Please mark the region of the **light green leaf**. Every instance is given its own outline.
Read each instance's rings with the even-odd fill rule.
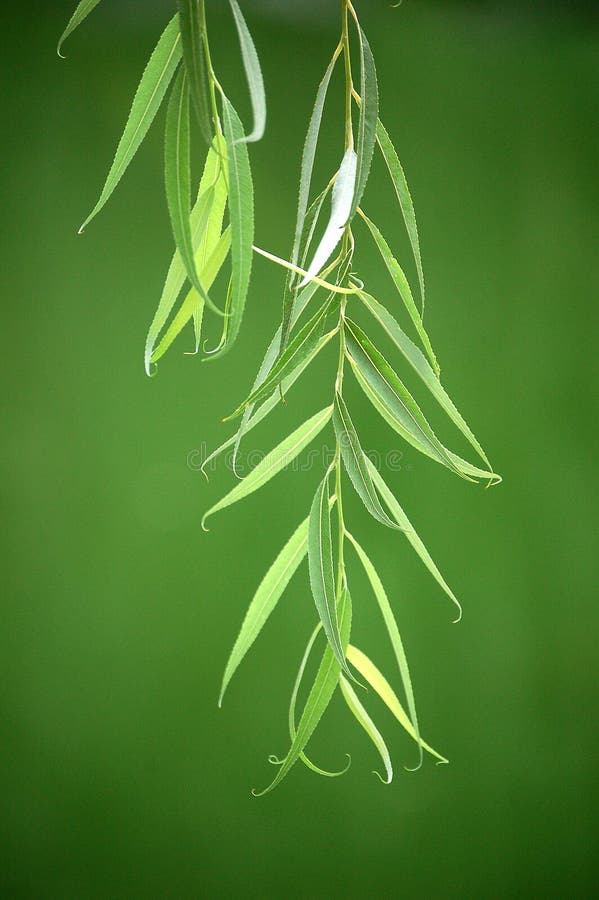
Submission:
[[[221,706],[224,694],[233,675],[257,637],[307,552],[308,517],[299,526],[280,552],[261,582],[249,606],[240,631],[229,658],[224,675],[218,705]]]
[[[264,135],[266,120],[266,102],[264,84],[260,65],[254,42],[238,4],[235,0],[229,0],[238,32],[243,62],[249,89],[253,113],[253,131],[243,139],[247,142],[259,141]]]
[[[92,11],[99,4],[100,0],[81,0],[77,6],[58,42],[57,51],[58,55],[64,58],[61,50],[65,41]]]
[[[382,122],[378,119],[376,129],[376,138],[389,172],[399,203],[406,227],[416,265],[422,302],[422,313],[424,313],[425,299],[425,287],[418,232],[414,208],[412,199],[404,172],[397,153]]]
[[[227,323],[228,333],[226,346],[209,358],[215,359],[229,350],[237,338],[240,328],[248,292],[253,257],[254,213],[253,186],[247,147],[243,140],[244,134],[240,118],[227,98],[223,93],[223,119],[227,150],[229,181],[229,202],[231,233],[232,279],[231,313]]]
[[[165,332],[159,344],[152,353],[150,362],[155,363],[163,356],[188,322],[193,318],[195,334],[195,352],[197,352],[201,328],[204,305],[203,300],[194,288],[191,288]],[[210,290],[229,253],[231,240],[230,228],[228,225],[213,250],[211,255],[202,268],[198,266],[201,278],[206,290]]]
[[[468,441],[491,471],[492,467],[482,447],[455,406],[424,356],[420,350],[403,331],[391,313],[373,297],[363,291],[357,290],[358,295],[368,310],[384,329],[408,362],[423,381],[435,399]]]
[[[330,420],[333,406],[329,406],[310,418],[305,422],[262,459],[258,465],[223,498],[214,505],[203,517],[202,526],[205,530],[205,523],[207,518],[217,511],[221,510],[246,497],[261,487],[293,461],[299,454],[316,436]]]
[[[406,537],[430,573],[459,610],[457,621],[461,618],[462,612],[461,605],[436,566],[424,544],[416,532],[407,516],[374,464],[368,460],[370,472],[376,487],[390,511],[404,532]]]
[[[399,669],[417,742],[419,746],[419,757],[418,768],[422,763],[422,750],[420,746],[419,728],[412,683],[407,658],[395,617],[382,582],[375,568],[366,553],[353,536],[348,533],[347,536],[354,547],[369,580],[383,617]]]
[[[257,796],[262,796],[275,788],[283,779],[298,760],[330,702],[339,681],[340,665],[330,646],[327,643],[315,681],[308,697],[291,747],[275,778],[267,788],[261,792],[252,792]],[[351,627],[352,608],[349,592],[345,589],[340,598],[338,611],[341,637],[344,648],[348,645]]]
[[[130,113],[113,162],[100,196],[95,206],[78,231],[82,233],[91,220],[98,214],[110,197],[140,146],[161,104],[167,89],[179,64],[181,57],[181,50],[178,20],[176,15],[164,31],[147,65],[134,98]]]
[[[361,97],[357,144],[357,154],[358,160],[356,186],[351,209],[350,219],[353,217],[361,201],[369,177],[376,140],[376,135],[378,112],[378,92],[376,70],[373,56],[365,34],[362,29],[358,26],[360,49],[361,71]]]
[[[291,263],[296,266],[299,260],[301,244],[309,201],[311,183],[318,139],[326,97],[331,77],[340,51],[340,46],[335,52],[320,83],[317,93],[307,132],[302,155],[299,192],[294,239],[291,257]],[[288,338],[292,308],[296,294],[290,290],[293,277],[291,272],[286,281],[283,302],[283,309],[280,342],[280,349],[284,351]]]
[[[354,680],[346,662],[339,624],[337,618],[331,535],[331,529],[329,495],[329,472],[328,470],[314,496],[309,519],[308,544],[308,556],[311,590],[326,637],[341,667]]]
[[[386,770],[386,778],[384,778],[377,772],[373,772],[379,777],[383,783],[390,784],[393,778],[393,771],[389,751],[382,736],[353,689],[349,683],[342,674],[340,677],[340,686],[342,694],[348,707],[370,738],[380,755]]]
[[[440,373],[440,368],[429,338],[423,324],[421,316],[414,301],[409,283],[399,264],[393,255],[387,242],[378,228],[361,210],[360,215],[366,223],[374,239],[378,249],[399,294],[410,316],[425,349],[433,369],[438,377]]]
[[[388,517],[381,504],[373,484],[366,462],[366,458],[343,397],[336,391],[334,405],[333,420],[337,441],[345,467],[356,491],[370,514],[377,520],[388,527],[398,528],[397,524]]]
[[[208,144],[212,142],[213,130],[210,107],[207,64],[204,41],[204,27],[201,8],[201,0],[178,0],[181,39],[184,60],[192,101],[203,136]]]
[[[208,152],[198,192],[198,196],[190,217],[193,245],[198,248],[196,259],[197,268],[202,269],[203,251],[207,240],[213,241],[214,232],[210,223],[218,221],[219,217],[222,224],[222,215],[226,201],[226,184],[222,171],[222,165],[216,140]],[[145,349],[144,362],[147,374],[150,375],[150,363],[156,341],[166,323],[186,278],[186,270],[178,250],[175,250],[166,278],[159,304],[148,332]]]
[[[331,213],[326,229],[305,275],[298,287],[303,288],[322,270],[341,240],[345,226],[349,219],[356,182],[356,176],[357,156],[353,149],[348,149],[345,153],[333,188]]]
[[[200,280],[197,270],[193,246],[192,228],[190,218],[190,142],[189,119],[189,91],[187,74],[183,69],[176,80],[167,111],[165,137],[165,185],[167,201],[173,234],[187,277],[206,305],[219,315],[224,315],[211,300]]]
[[[347,657],[367,682],[383,701],[391,712],[406,731],[423,749],[438,759],[440,763],[448,763],[447,759],[442,756],[422,739],[417,736],[411,721],[390,685],[371,660],[360,650],[350,644],[347,651]]]
[[[226,417],[223,421],[227,421],[241,414],[249,405],[253,405],[266,397],[281,384],[284,378],[288,377],[292,372],[305,362],[310,363],[324,345],[321,339],[324,323],[331,309],[331,303],[326,303],[305,325],[297,334],[285,350],[279,357],[266,378],[230,416]],[[326,336],[328,340],[337,332],[337,327]]]

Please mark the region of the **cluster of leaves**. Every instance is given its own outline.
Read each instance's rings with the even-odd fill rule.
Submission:
[[[440,382],[440,369],[423,322],[425,286],[414,208],[399,157],[380,119],[375,61],[351,0],[342,0],[342,34],[319,86],[303,149],[296,228],[289,261],[253,246],[253,196],[246,141],[262,136],[265,119],[264,91],[255,49],[236,1],[231,0],[254,109],[254,128],[249,138],[214,74],[207,40],[204,2],[179,1],[179,15],[169,24],[146,69],[111,173],[93,216],[104,203],[140,141],[182,59],[167,110],[165,167],[167,195],[177,248],[146,345],[146,367],[160,358],[186,323],[193,320],[198,351],[204,307],[224,313],[223,335],[214,355],[225,352],[238,333],[249,282],[252,253],[257,252],[287,269],[280,325],[272,338],[249,394],[227,419],[240,418],[236,432],[204,461],[203,467],[232,447],[234,468],[242,439],[275,408],[325,346],[337,339],[339,351],[331,402],[286,437],[204,515],[205,519],[254,493],[288,465],[332,423],[336,451],[317,488],[308,515],[296,529],[269,568],[252,599],[225,669],[219,701],[306,556],[317,620],[298,670],[289,708],[289,750],[283,758],[268,757],[279,770],[264,794],[279,784],[298,760],[320,775],[340,775],[318,767],[306,754],[306,746],[338,687],[348,707],[372,741],[384,765],[383,781],[390,783],[393,773],[389,750],[357,691],[368,685],[417,744],[420,766],[425,751],[442,763],[447,761],[421,738],[407,657],[389,598],[370,557],[346,526],[343,505],[345,475],[370,515],[381,524],[403,534],[460,614],[460,605],[391,489],[365,453],[343,393],[346,364],[375,410],[403,441],[468,482],[498,483],[485,452]],[[352,603],[345,550],[352,548],[370,583],[390,639],[406,701],[405,710],[394,689],[368,656],[351,642]],[[408,280],[386,239],[361,206],[377,146],[385,162],[409,238],[418,277],[420,310]],[[387,339],[481,459],[477,466],[443,445],[400,376],[355,318],[359,309]],[[313,174],[326,99],[335,65],[343,57],[345,68],[345,144],[340,166],[326,187],[311,201]],[[363,222],[377,249],[417,340],[410,338],[393,313],[370,294],[352,270],[355,246],[354,223]],[[190,96],[209,149],[195,207],[189,207],[189,109]],[[216,308],[207,293],[230,251],[232,270],[224,311]],[[325,642],[316,676],[299,715],[296,708],[308,663],[321,631]],[[353,85],[350,32],[356,34],[360,76],[358,91]],[[186,278],[191,288],[158,342]],[[332,208],[318,244],[312,248],[328,195]],[[82,3],[80,19],[97,4]],[[223,132],[216,102],[217,93],[221,99]],[[222,230],[227,202],[230,223]]]

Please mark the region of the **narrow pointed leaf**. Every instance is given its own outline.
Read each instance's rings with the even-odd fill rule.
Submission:
[[[212,141],[213,128],[211,120],[207,65],[204,42],[204,32],[202,20],[200,0],[178,0],[181,39],[185,68],[187,73],[192,101],[202,133],[207,143]]]
[[[65,41],[92,11],[99,4],[100,0],[80,0],[82,1],[78,4],[58,42],[57,51],[58,55],[62,57],[62,47]]]
[[[368,310],[384,329],[405,358],[422,380],[438,403],[468,441],[491,471],[492,467],[482,447],[447,393],[433,370],[420,350],[403,331],[391,313],[373,297],[363,291],[357,291],[358,295]]]
[[[197,352],[204,307],[203,299],[194,288],[191,288],[177,312],[170,323],[158,345],[151,355],[150,362],[155,363],[164,355],[189,321],[194,318],[195,342],[195,352]],[[202,268],[198,266],[201,278],[206,290],[210,289],[227,257],[230,249],[230,228],[227,226],[208,260]]]
[[[299,284],[299,288],[303,287],[322,270],[341,240],[345,226],[349,218],[356,184],[356,173],[357,157],[353,149],[348,149],[343,158],[333,189],[331,214],[325,232],[303,279]]]
[[[354,547],[369,580],[383,617],[398,666],[410,713],[410,717],[419,747],[419,767],[422,762],[422,750],[420,746],[419,728],[412,683],[407,658],[396,620],[394,615],[386,592],[379,576],[369,557],[352,535],[348,534],[348,538]]]
[[[324,107],[330,81],[339,53],[338,47],[329,64],[318,89],[307,132],[302,154],[298,203],[294,239],[291,257],[292,264],[297,265],[300,255],[301,244],[308,207],[314,162]],[[291,315],[295,294],[291,289],[293,277],[290,272],[285,284],[280,341],[280,349],[284,350],[287,342],[289,330]]]
[[[377,771],[376,773],[383,783],[390,784],[393,778],[393,770],[389,752],[384,739],[348,681],[341,674],[340,679],[340,686],[342,694],[348,707],[370,738],[380,755],[386,770],[386,778],[383,778]]]
[[[299,526],[280,552],[262,580],[249,606],[238,636],[226,666],[219,699],[219,706],[221,706],[224,694],[233,675],[257,637],[307,552],[308,517]]]
[[[262,796],[275,788],[288,773],[299,758],[328,706],[338,684],[341,669],[338,660],[331,648],[327,643],[313,686],[307,699],[291,747],[275,778],[269,786],[261,792],[253,792],[258,796]],[[348,591],[343,590],[338,609],[341,636],[344,648],[348,645],[351,627],[351,599]]]
[[[258,465],[223,498],[214,505],[204,516],[202,522],[203,528],[207,518],[217,511],[221,510],[246,497],[261,487],[293,461],[299,454],[316,436],[330,420],[332,412],[332,405],[320,411],[305,422],[262,459]]]
[[[413,203],[405,175],[397,153],[383,124],[379,119],[376,128],[377,141],[390,174],[394,189],[401,209],[416,265],[421,296],[422,313],[424,313],[425,299],[425,285],[417,225]]]
[[[378,695],[405,730],[424,750],[438,759],[440,763],[448,763],[447,759],[442,756],[422,739],[418,738],[409,717],[406,713],[391,686],[371,660],[360,650],[352,645],[348,645],[347,657],[366,681]]]
[[[244,134],[241,122],[235,110],[227,98],[223,94],[223,119],[227,150],[229,181],[229,202],[231,233],[232,283],[231,310],[227,325],[228,331],[226,346],[210,358],[216,358],[229,350],[238,336],[247,298],[251,272],[253,253],[252,249],[254,236],[254,207],[252,179],[247,147],[243,140]]]
[[[341,667],[353,679],[346,662],[339,624],[337,618],[331,535],[331,526],[329,496],[329,473],[328,471],[316,492],[312,505],[309,520],[308,545],[308,555],[311,590],[326,637]]]
[[[279,357],[268,375],[258,388],[251,393],[248,397],[225,421],[235,417],[243,412],[247,406],[252,405],[268,396],[271,392],[277,388],[284,378],[288,376],[307,359],[311,360],[315,359],[316,351],[322,348],[321,336],[326,318],[330,311],[331,305],[327,304],[316,313],[297,334],[285,350]],[[336,329],[329,334],[329,339],[335,333]]]
[[[333,420],[337,441],[345,467],[356,491],[370,514],[377,520],[388,527],[398,528],[397,523],[390,519],[381,504],[372,481],[366,462],[366,458],[343,397],[336,392],[334,405]]]
[[[80,229],[80,234],[107,202],[140,146],[161,104],[165,94],[181,59],[181,49],[178,20],[176,15],[164,31],[147,65],[134,98],[130,113],[113,162],[98,201]]]
[[[236,0],[229,0],[238,32],[243,62],[250,94],[253,114],[253,131],[243,139],[247,142],[259,141],[264,135],[266,120],[266,102],[264,84],[259,60],[253,40],[239,6]]]
[[[406,537],[430,573],[458,609],[458,621],[461,616],[462,610],[461,605],[434,562],[424,544],[416,532],[406,514],[374,464],[368,459],[368,464],[372,478],[380,494],[393,516],[401,527]]]
[[[377,226],[362,212],[361,216],[366,223],[372,235],[383,260],[390,274],[396,288],[410,316],[425,349],[428,357],[438,378],[440,372],[440,368],[428,335],[424,327],[421,316],[414,301],[410,286],[406,277],[398,262],[393,255],[389,246]]]
[[[188,79],[185,70],[181,70],[173,89],[167,112],[165,135],[165,185],[167,201],[173,234],[187,277],[206,305],[221,316],[221,311],[214,305],[201,282],[197,270],[193,246],[190,203],[190,140],[189,117],[189,94]]]
[[[354,215],[361,201],[369,177],[376,140],[376,136],[378,113],[378,92],[376,70],[373,55],[366,37],[362,29],[358,28],[360,48],[361,74],[361,97],[357,144],[357,176],[350,217]]]

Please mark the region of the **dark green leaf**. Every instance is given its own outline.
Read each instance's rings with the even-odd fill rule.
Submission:
[[[185,66],[187,73],[190,92],[196,115],[203,135],[207,143],[212,142],[213,128],[211,120],[207,64],[204,41],[205,37],[201,6],[201,0],[178,0],[181,39]]]

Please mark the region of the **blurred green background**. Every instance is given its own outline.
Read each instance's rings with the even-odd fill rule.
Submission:
[[[171,251],[161,172],[162,135],[156,127],[105,213],[79,238],[75,231],[97,196],[141,70],[172,3],[105,3],[69,43],[67,63],[57,60],[53,47],[73,4],[61,2],[3,9],[2,273],[3,289],[3,575],[0,893],[5,898],[520,898],[592,896],[596,805],[596,510],[592,469],[597,436],[597,107],[599,74],[597,19],[585,4],[435,3],[356,3],[377,58],[385,120],[399,150],[416,200],[428,287],[427,324],[442,363],[445,384],[488,450],[505,483],[489,492],[467,484],[406,448],[392,485],[465,607],[463,623],[451,626],[452,608],[403,540],[370,522],[356,503],[348,503],[353,528],[371,552],[389,589],[409,653],[424,737],[449,757],[452,765],[407,773],[416,751],[375,699],[369,704],[393,751],[398,777],[387,789],[373,777],[374,752],[337,697],[310,746],[320,765],[338,767],[350,751],[353,767],[343,779],[318,779],[299,765],[275,793],[258,801],[249,794],[272,778],[267,753],[285,753],[287,700],[315,614],[302,568],[231,687],[222,711],[215,706],[223,665],[252,592],[283,541],[304,515],[321,471],[286,472],[255,497],[214,518],[210,534],[200,532],[200,515],[234,480],[222,465],[209,484],[187,462],[228,434],[219,422],[245,391],[278,319],[282,275],[258,260],[242,336],[233,353],[214,366],[183,354],[189,335],[178,343],[151,380],[143,374],[142,345]],[[300,149],[316,86],[336,40],[335,17],[327,5],[247,2],[243,4],[262,57],[270,104],[268,137],[251,151],[257,197],[257,241],[274,252],[287,254],[293,228]],[[266,449],[329,397],[334,360],[328,356],[278,413],[250,438],[250,447]],[[392,660],[373,599],[354,565],[355,640],[391,674]],[[216,65],[245,117],[249,114],[231,20],[213,2],[212,29]],[[381,165],[375,167],[365,203],[414,274]],[[392,449],[395,441],[353,389],[349,395],[367,448]],[[358,229],[358,269],[381,299],[395,303],[365,231]],[[333,99],[318,174],[323,183],[339,160],[341,138]]]

